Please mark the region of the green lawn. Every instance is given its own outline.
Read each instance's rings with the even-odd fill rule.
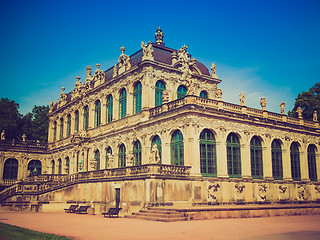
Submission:
[[[69,238],[57,236],[55,235],[43,233],[18,227],[2,223],[0,223],[0,240],[70,240]]]

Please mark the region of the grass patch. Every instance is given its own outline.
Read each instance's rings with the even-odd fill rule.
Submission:
[[[0,223],[0,240],[27,240],[25,239],[32,240],[70,240],[70,238],[44,233],[39,232],[22,228],[14,226],[8,224]]]

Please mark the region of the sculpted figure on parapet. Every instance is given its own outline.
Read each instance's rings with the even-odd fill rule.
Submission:
[[[262,110],[266,110],[266,106],[267,102],[265,98],[261,98],[260,103],[260,104],[262,108]]]
[[[153,164],[154,163],[158,164],[159,162],[160,164],[160,160],[161,160],[159,155],[159,151],[157,145],[158,144],[154,144],[152,148],[151,153],[149,160],[149,163]]]
[[[244,101],[245,97],[243,93],[242,91],[240,94],[240,106],[245,106],[245,99]]]
[[[107,153],[108,161],[108,168],[113,168],[114,160],[114,156],[109,153]]]
[[[304,118],[302,116],[303,111],[301,107],[298,107],[296,112],[298,113],[298,118],[300,119]]]
[[[216,92],[216,98],[219,100],[221,100],[222,96],[222,92],[221,88],[218,88]]]
[[[162,95],[162,99],[163,103],[165,103],[169,102],[169,94],[168,90],[163,90]]]
[[[5,140],[5,130],[2,130],[1,135],[1,140]]]
[[[318,121],[317,110],[315,110],[313,116],[313,121],[316,122]]]
[[[287,105],[283,102],[280,103],[281,110],[281,114],[285,114],[285,105]]]
[[[141,43],[141,47],[143,51],[143,55],[142,60],[148,59],[149,60],[153,60],[153,53],[154,53],[152,44],[151,43],[150,41],[148,44],[143,42],[143,40]]]

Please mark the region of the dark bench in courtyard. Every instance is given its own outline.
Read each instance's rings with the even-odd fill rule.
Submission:
[[[101,214],[105,216],[104,217],[108,216],[109,218],[118,217],[119,217],[119,211],[123,208],[109,208],[108,212],[103,213]]]
[[[66,213],[75,213],[76,209],[77,211],[78,205],[69,205],[71,206],[67,209],[64,209]]]
[[[80,206],[79,208],[75,210],[75,213],[80,214],[88,214],[87,210],[91,207],[89,206]]]

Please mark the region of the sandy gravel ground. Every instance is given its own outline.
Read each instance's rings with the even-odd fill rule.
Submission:
[[[320,239],[320,215],[277,217],[262,218],[228,219],[206,220],[166,223],[122,218],[114,219],[105,218],[100,215],[82,215],[63,213],[29,213],[7,212],[0,212],[0,222],[43,232],[67,236],[74,239],[89,240],[111,239],[121,240],[128,239],[133,240],[137,239],[160,240],[168,239],[177,240],[199,239],[204,240],[230,240],[242,239],[251,240],[255,239],[264,240],[295,240],[299,239],[308,240],[313,240]]]

